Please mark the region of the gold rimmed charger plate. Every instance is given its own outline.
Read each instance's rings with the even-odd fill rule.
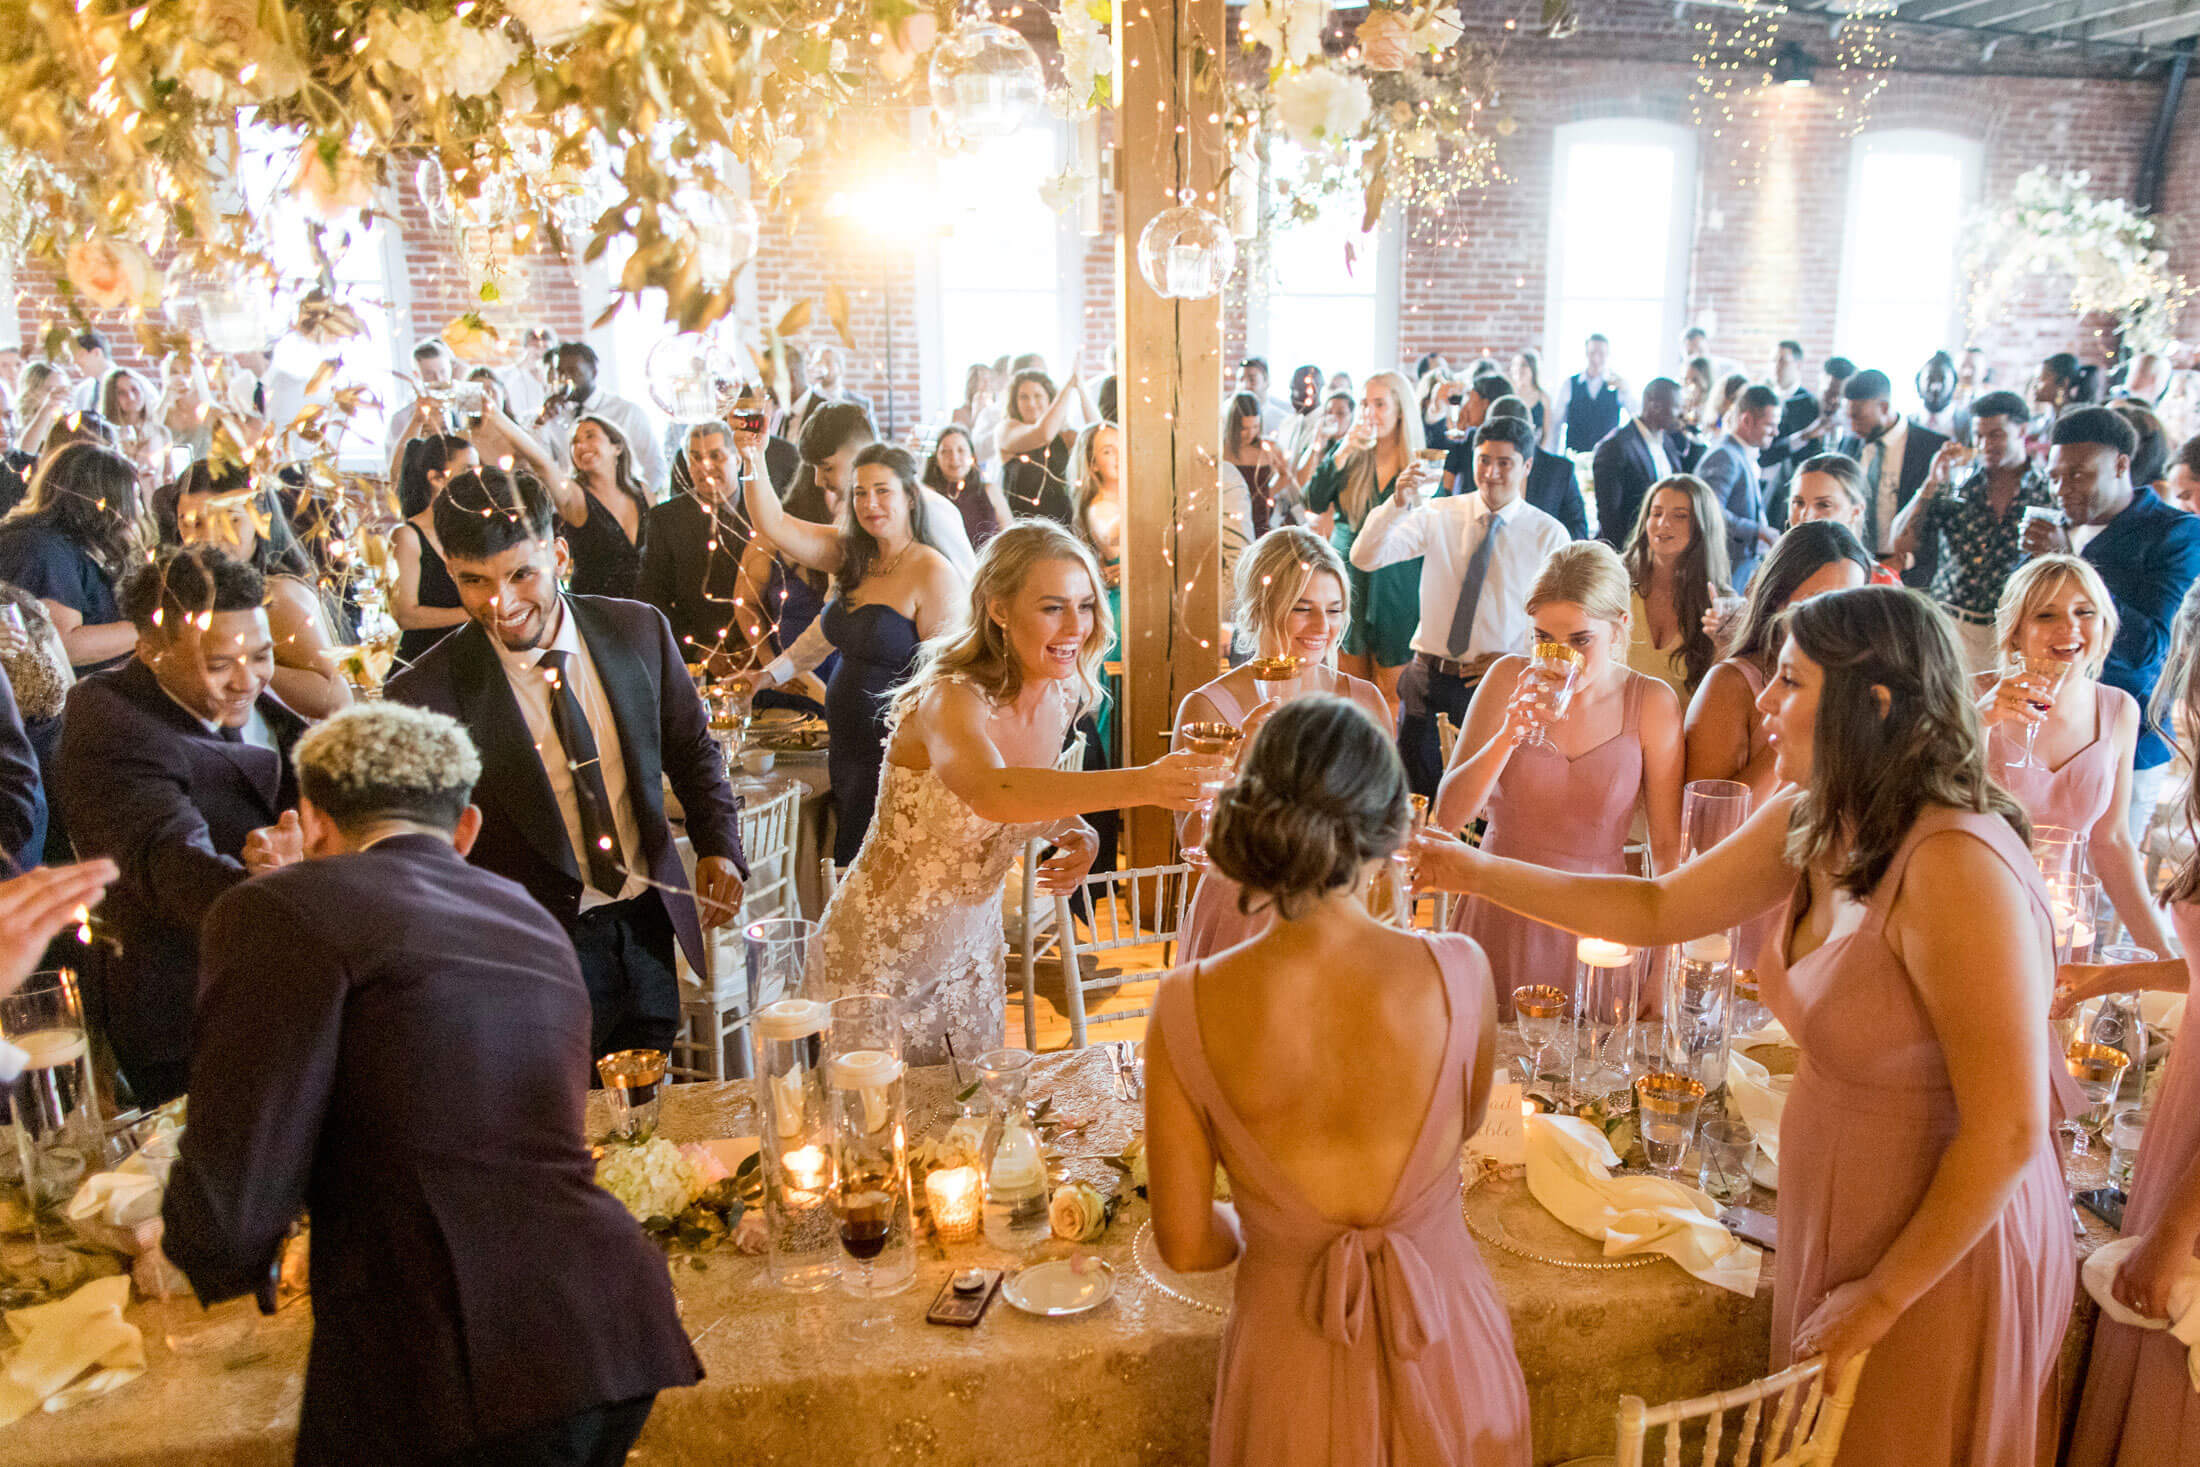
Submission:
[[[1554,1267],[1585,1272],[1609,1272],[1650,1266],[1664,1255],[1646,1254],[1616,1259],[1604,1258],[1601,1244],[1577,1232],[1546,1211],[1526,1188],[1523,1170],[1510,1168],[1499,1171],[1483,1171],[1470,1177],[1462,1197],[1462,1213],[1468,1230],[1479,1242],[1510,1255]]]

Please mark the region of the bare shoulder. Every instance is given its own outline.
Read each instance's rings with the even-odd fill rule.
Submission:
[[[1637,673],[1632,673],[1643,685],[1641,692],[1641,722],[1644,727],[1657,732],[1677,732],[1681,725],[1681,708],[1677,691],[1664,680]]]

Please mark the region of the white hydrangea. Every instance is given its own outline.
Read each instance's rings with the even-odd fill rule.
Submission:
[[[1288,136],[1304,147],[1313,147],[1355,137],[1371,115],[1371,99],[1365,79],[1327,66],[1312,69],[1288,73],[1278,79],[1274,89],[1276,117]]]
[[[519,46],[500,30],[484,30],[452,17],[437,21],[416,10],[376,11],[369,22],[370,41],[377,52],[394,70],[416,76],[428,90],[463,97],[481,96],[493,91],[519,59]]]
[[[597,1169],[596,1183],[620,1201],[637,1220],[677,1217],[703,1189],[695,1163],[677,1146],[661,1137],[636,1145],[612,1145],[607,1147]]]
[[[596,16],[596,0],[504,0],[504,9],[526,28],[538,46],[552,46],[571,38],[592,23]]]
[[[1076,110],[1111,105],[1114,58],[1107,0],[1065,0],[1056,19],[1064,76],[1064,89],[1069,106]]]
[[[1242,14],[1240,32],[1245,44],[1265,46],[1276,63],[1301,65],[1322,55],[1322,31],[1328,20],[1328,0],[1250,0]]]

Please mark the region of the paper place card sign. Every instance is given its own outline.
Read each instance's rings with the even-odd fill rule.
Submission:
[[[1524,1096],[1523,1087],[1517,1083],[1498,1081],[1492,1084],[1483,1122],[1467,1143],[1470,1154],[1487,1158],[1502,1166],[1525,1165]]]

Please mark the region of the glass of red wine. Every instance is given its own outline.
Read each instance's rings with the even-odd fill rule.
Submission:
[[[885,1292],[876,1287],[872,1269],[892,1237],[899,1198],[899,1180],[886,1168],[870,1168],[841,1175],[834,1188],[833,1207],[838,1237],[843,1250],[860,1265],[860,1282],[856,1290],[866,1303],[862,1324],[870,1326],[880,1318],[870,1305]]]

